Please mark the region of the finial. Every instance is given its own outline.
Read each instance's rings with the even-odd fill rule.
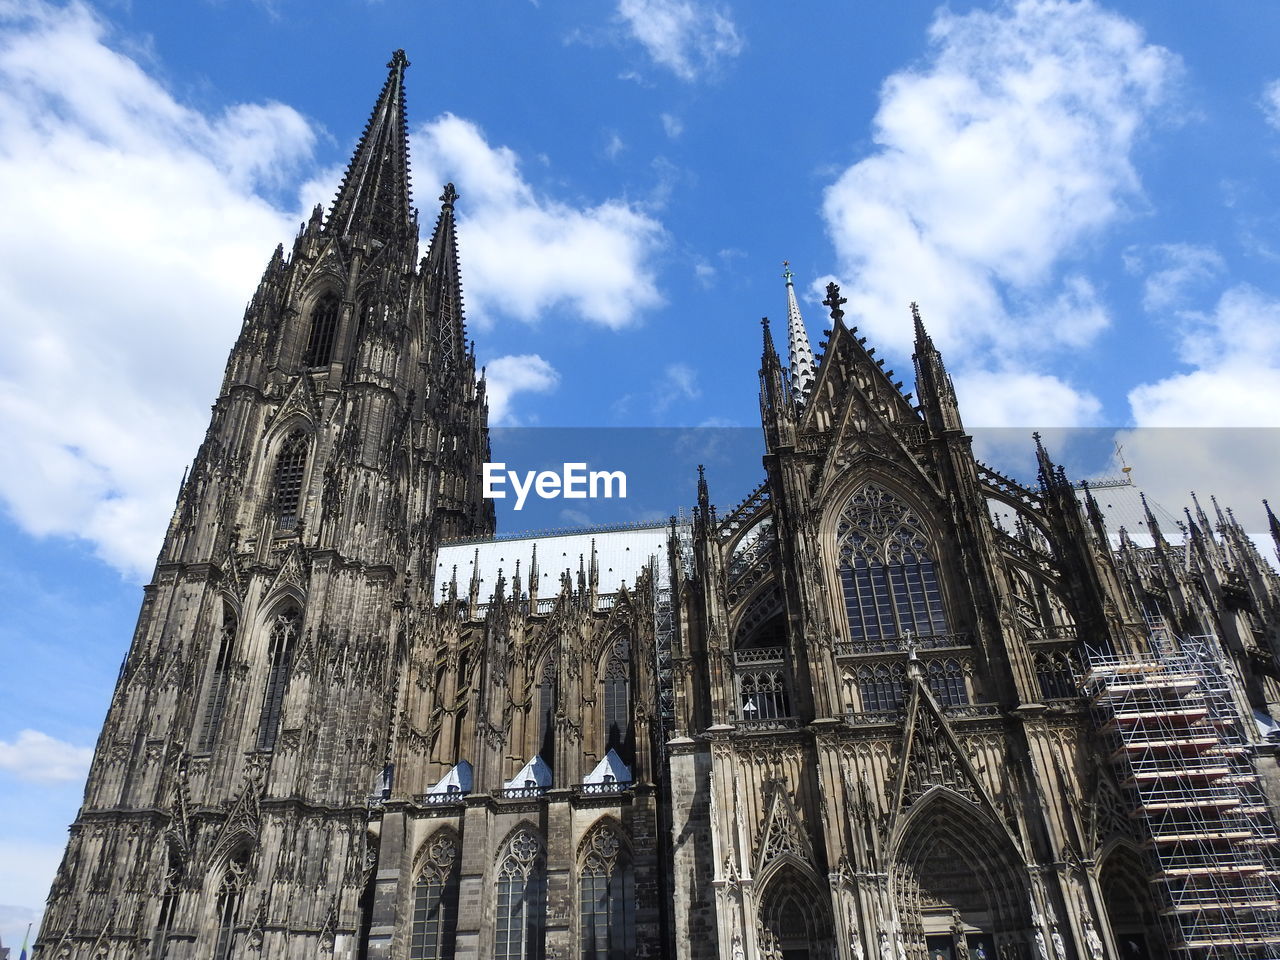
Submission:
[[[783,260],[782,263],[784,267],[784,272],[782,275],[785,280],[787,285],[791,285],[793,280],[794,275],[790,269],[788,260]]]
[[[827,297],[822,303],[830,308],[830,314],[835,324],[838,325],[842,323],[844,312],[840,306],[848,301],[840,296],[840,288],[834,281],[828,283],[826,289]]]
[[[405,51],[402,49],[398,49],[393,52],[391,59],[387,64],[387,68],[406,68],[411,65],[407,58]]]
[[[438,199],[443,202],[445,207],[452,209],[457,198],[458,194],[453,183],[450,182],[445,185],[442,195]]]

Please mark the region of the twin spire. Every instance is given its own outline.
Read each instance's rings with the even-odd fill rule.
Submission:
[[[390,71],[340,187],[326,225],[326,231],[353,238],[385,243],[415,239],[416,224],[411,202],[404,86],[404,74],[409,62],[403,50],[396,50],[387,66]]]
[[[793,274],[789,267],[789,261],[784,260],[783,264],[788,303],[788,328],[791,383],[796,396],[800,398],[806,397],[815,379],[815,359],[795,294],[793,282]]]

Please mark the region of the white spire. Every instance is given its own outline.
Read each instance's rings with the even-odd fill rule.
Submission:
[[[788,301],[788,327],[790,367],[792,386],[798,399],[803,400],[815,379],[815,359],[794,292],[793,277],[788,261],[783,261]]]

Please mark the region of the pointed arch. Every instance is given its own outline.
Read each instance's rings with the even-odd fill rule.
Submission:
[[[546,652],[541,661],[537,676],[534,701],[533,705],[536,713],[534,753],[541,756],[548,765],[554,766],[556,696],[558,680],[558,664],[554,647]]]
[[[200,720],[200,729],[196,752],[207,753],[214,749],[224,716],[233,667],[237,636],[239,627],[239,617],[231,602],[224,596],[221,603],[221,618],[212,648],[212,656]]]
[[[284,699],[292,673],[293,661],[301,628],[302,616],[301,608],[290,599],[278,607],[271,620],[267,654],[267,675],[257,729],[256,748],[261,751],[273,750],[277,739],[283,713]]]
[[[282,530],[294,530],[298,524],[304,478],[310,447],[310,438],[304,430],[296,429],[284,439],[276,458],[272,486],[278,528]]]
[[[1118,840],[1107,845],[1099,859],[1098,878],[1109,925],[1121,956],[1141,960],[1168,955],[1160,929],[1158,908],[1152,899],[1150,880],[1142,854],[1130,841]]]
[[[624,634],[618,634],[606,647],[598,666],[601,694],[599,700],[601,705],[602,755],[612,749],[616,751],[624,763],[630,763],[633,743],[631,716],[631,686],[630,639]]]
[[[546,899],[546,851],[540,833],[525,822],[513,830],[499,849],[496,867],[497,906],[494,936],[493,960],[543,960],[545,955]]]
[[[829,895],[808,869],[789,858],[761,880],[762,892],[759,901],[758,932],[762,958],[773,960],[815,960],[832,956],[832,927],[828,905]]]
[[[455,954],[461,847],[457,833],[451,827],[440,827],[424,842],[415,860],[409,960],[452,960]]]
[[[303,353],[302,366],[306,368],[314,368],[326,366],[330,363],[338,327],[341,303],[337,295],[330,290],[318,296],[310,306],[307,342]]]
[[[839,580],[851,638],[856,641],[875,642],[900,639],[908,633],[918,636],[933,636],[949,632],[932,536],[922,513],[904,498],[877,482],[866,482],[851,493],[836,517],[834,533]]]
[[[581,960],[627,960],[635,953],[635,899],[633,858],[620,825],[612,818],[607,817],[595,822],[579,846],[578,858],[579,896],[579,940]]]
[[[933,787],[914,804],[891,838],[892,860],[891,886],[897,905],[910,960],[923,960],[936,944],[931,938],[965,937],[970,943],[982,945],[990,957],[992,944],[1021,941],[1031,927],[1024,892],[1031,886],[1026,867],[1006,829],[972,803],[950,788]]]
[[[247,845],[240,845],[221,866],[214,891],[213,903],[214,913],[212,929],[214,936],[214,943],[211,960],[232,960],[236,929],[242,918],[242,909],[249,880],[250,850]]]

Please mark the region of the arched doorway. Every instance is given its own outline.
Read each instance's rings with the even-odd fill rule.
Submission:
[[[817,960],[831,956],[831,925],[826,904],[827,894],[806,872],[789,863],[784,865],[767,879],[760,903],[759,931],[760,955],[764,960]]]
[[[1127,843],[1117,843],[1103,859],[1099,875],[1101,894],[1120,960],[1157,960],[1166,956],[1157,913],[1142,856]]]
[[[937,787],[918,802],[897,842],[893,881],[907,960],[994,960],[1004,954],[1024,955],[1030,934],[1027,872],[1005,832],[970,801],[951,791]]]

